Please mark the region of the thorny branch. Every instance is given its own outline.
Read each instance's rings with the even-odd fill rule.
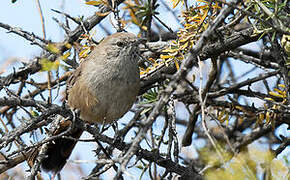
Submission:
[[[192,144],[192,134],[209,142],[206,146],[210,148],[214,147],[222,162],[226,161],[220,151],[219,142],[226,142],[225,149],[231,149],[234,157],[247,146],[262,137],[271,138],[276,128],[283,124],[290,126],[289,122],[290,110],[287,99],[287,90],[279,89],[279,95],[270,92],[274,88],[286,82],[287,68],[283,60],[287,59],[281,48],[276,43],[272,49],[279,51],[272,54],[261,51],[256,52],[239,47],[257,41],[261,36],[252,26],[237,32],[232,32],[225,20],[231,21],[229,17],[233,14],[235,9],[240,10],[237,5],[242,1],[237,0],[228,2],[219,12],[217,16],[209,25],[192,48],[188,51],[178,70],[176,67],[176,63],[172,61],[166,64],[161,64],[156,68],[142,76],[142,85],[139,95],[139,104],[131,110],[135,115],[124,127],[120,128],[114,126],[115,136],[111,137],[100,133],[96,126],[83,122],[77,117],[75,122],[77,127],[86,131],[105,146],[112,158],[105,160],[99,147],[96,151],[97,158],[96,166],[88,178],[98,177],[117,164],[119,168],[114,178],[118,179],[131,168],[130,162],[141,163],[144,172],[148,170],[151,178],[172,178],[177,174],[182,179],[201,179],[204,174],[206,167],[205,162],[201,165],[189,157],[183,158],[178,138],[184,134],[179,134],[179,125],[184,126],[186,121],[177,118],[178,114],[175,102],[183,103],[190,115],[182,142],[182,146],[188,146]],[[4,95],[0,99],[0,113],[4,116],[0,120],[6,131],[1,133],[0,146],[0,174],[27,160],[28,156],[32,150],[59,137],[65,137],[65,134],[50,136],[41,140],[34,141],[23,138],[27,133],[31,136],[39,131],[49,136],[47,126],[53,126],[56,121],[56,116],[71,119],[73,115],[64,102],[62,106],[52,99],[51,103],[44,95],[50,87],[53,92],[60,91],[71,72],[67,72],[48,82],[39,83],[29,78],[42,70],[39,60],[45,58],[54,61],[60,57],[68,50],[67,43],[72,44],[80,41],[80,36],[89,31],[103,20],[108,12],[120,13],[108,6],[102,6],[97,13],[85,20],[80,20],[60,11],[52,10],[74,21],[78,25],[72,32],[68,25],[56,20],[66,32],[65,40],[59,44],[60,53],[55,54],[48,51],[47,46],[50,42],[31,33],[0,22],[0,26],[10,33],[14,33],[43,49],[44,53],[39,57],[34,58],[22,67],[0,78],[0,89]],[[140,47],[145,61],[149,58],[158,59],[165,49],[171,46],[171,42],[163,41],[148,42]],[[254,68],[262,70],[250,77],[243,74],[241,80],[235,76],[236,69],[230,64],[236,62],[243,62],[251,64]],[[198,61],[206,66],[210,57],[213,67],[204,77],[201,64],[199,72],[205,84],[190,80],[190,74]],[[289,145],[289,137],[281,137],[278,148],[272,151],[276,157]],[[158,89],[155,101],[144,104],[144,95],[153,89]],[[146,25],[149,30],[147,38],[156,32],[152,31],[155,15],[151,13]],[[215,120],[223,130],[222,134],[208,126],[211,120]],[[39,164],[35,164],[30,171],[30,179],[37,175],[39,168]],[[246,14],[241,13],[228,24],[238,24]],[[163,122],[162,127],[157,133],[154,124],[158,118]],[[264,102],[263,107],[255,104],[254,97]],[[169,26],[161,21],[158,16],[161,26],[172,31]],[[276,86],[268,85],[270,78],[275,79]],[[212,37],[217,33],[223,35],[213,42]],[[269,39],[263,38],[264,44],[274,44]],[[223,78],[223,73],[228,73],[225,69],[226,64],[230,77]],[[13,83],[19,86],[16,92],[10,87]],[[124,0],[114,2],[116,6],[120,5]],[[113,150],[122,151],[117,155],[113,154]],[[222,121],[230,121],[229,125],[224,125]],[[250,133],[242,134],[246,129],[250,129]],[[133,138],[129,137],[131,132],[137,135]],[[90,141],[92,140],[72,139],[76,141]],[[21,118],[15,118],[20,114],[26,114]],[[156,2],[152,1],[150,7],[154,7]],[[160,167],[165,169],[162,176]],[[33,90],[27,89],[28,85],[33,87]],[[11,147],[16,143],[17,149]],[[189,5],[185,2],[187,11]],[[226,30],[232,33],[228,36]],[[258,89],[265,88],[267,92]],[[166,146],[166,152],[161,148]],[[243,99],[245,103],[241,103],[240,99]],[[275,23],[279,22],[274,17]],[[259,88],[254,88],[258,83]],[[142,144],[147,144],[145,149]],[[154,172],[150,173],[153,166]],[[103,17],[97,14],[105,14]],[[266,118],[262,119],[263,114]]]

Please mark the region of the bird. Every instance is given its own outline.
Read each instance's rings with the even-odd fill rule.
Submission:
[[[126,32],[117,32],[107,37],[97,45],[92,51],[80,64],[75,70],[67,81],[67,103],[71,110],[79,110],[80,118],[84,121],[90,123],[107,124],[111,123],[120,118],[130,109],[136,100],[140,87],[140,79],[138,63],[139,58],[138,51],[139,51],[138,44],[140,43],[134,34]],[[59,138],[47,144],[45,155],[41,162],[41,168],[45,171],[50,171],[54,173],[61,171],[75,146],[77,142],[67,138]],[[78,129],[66,135],[74,138],[79,139],[84,130]],[[30,164],[35,162],[39,150],[31,155]],[[67,125],[58,129],[54,134],[58,134],[68,129]]]

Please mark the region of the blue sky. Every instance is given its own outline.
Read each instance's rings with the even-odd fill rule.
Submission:
[[[0,12],[0,22],[8,24],[14,27],[20,27],[24,30],[35,34],[42,37],[42,28],[39,13],[35,1],[29,1],[19,0],[13,4],[10,0],[1,1]],[[63,32],[52,18],[55,17],[62,20],[60,15],[50,10],[51,9],[61,10],[75,17],[82,16],[86,17],[93,14],[96,8],[84,4],[84,2],[80,0],[47,0],[41,2],[43,13],[45,19],[46,33],[47,39],[54,41],[61,41],[63,38]],[[42,51],[38,46],[31,46],[29,42],[23,38],[12,33],[7,33],[5,29],[0,28],[0,63],[2,68],[6,61],[12,57],[18,58],[24,61],[28,61],[33,57],[37,55]],[[92,150],[96,147],[96,143],[78,143],[77,147],[78,151],[74,151],[71,159],[78,157],[85,160],[92,160],[94,156]],[[72,168],[69,164],[62,173],[67,176],[74,176],[77,180],[77,176],[72,175],[80,173],[77,168]],[[94,163],[82,163],[84,174],[88,174],[93,166],[94,168]],[[172,21],[169,12],[168,18],[162,19],[174,29],[177,29],[178,25],[177,23]],[[94,39],[98,40],[104,36],[104,32],[96,27],[96,34]],[[188,115],[179,109],[176,115],[181,118],[187,119]],[[243,67],[243,69],[251,68],[252,67],[243,63],[236,64],[237,68]],[[109,28],[107,29],[112,29],[112,25],[106,20],[103,25]],[[278,132],[285,134],[287,133],[286,127],[282,127]],[[126,115],[120,122],[125,122],[129,119]],[[184,128],[179,128],[180,136],[183,134]],[[132,174],[136,173],[140,174],[140,171],[136,170],[132,170]],[[128,31],[134,32],[135,29],[129,28]],[[17,63],[12,66],[16,67],[22,64]],[[80,165],[72,163],[72,166],[77,167]],[[44,78],[47,76],[39,76],[38,79]],[[163,126],[159,123],[156,123],[155,126]],[[253,47],[257,48],[257,44],[252,44]],[[289,150],[283,152],[287,154],[289,154]],[[87,138],[88,136],[84,134],[83,138]],[[182,109],[182,104],[177,107]],[[7,71],[7,72],[11,71],[11,66]],[[193,148],[191,145],[188,149]]]
[[[14,4],[9,1],[5,1],[1,2],[0,11],[0,22],[7,24],[13,27],[21,27],[24,31],[32,32],[38,36],[43,37],[41,21],[37,6],[35,1],[27,1],[19,0]],[[13,67],[20,67],[21,65],[20,61],[26,62],[40,54],[41,50],[38,46],[31,46],[30,42],[19,36],[8,32],[0,27],[0,62],[2,69],[5,67],[5,73],[0,75],[4,75],[11,72]],[[82,16],[87,17],[91,15],[95,12],[96,8],[92,6],[85,5],[84,1],[78,0],[50,0],[48,1],[41,1],[41,5],[45,21],[46,35],[47,39],[57,42],[63,40],[64,32],[52,18],[53,17],[63,20],[60,15],[50,10],[53,9],[64,11],[74,17],[78,17]],[[71,178],[78,179],[78,175],[83,173],[83,176],[87,175],[94,166],[95,164],[91,161],[95,159],[93,151],[96,147],[96,143],[78,143],[70,159],[81,159],[87,161],[87,163],[76,164],[71,162],[66,165],[62,173],[65,177],[71,179]],[[98,26],[94,28],[95,35],[93,39],[98,40],[105,36],[105,34]],[[101,23],[108,28],[111,32],[115,32],[107,17],[107,20]],[[39,73],[34,77],[38,81],[43,81],[46,77],[45,73]],[[18,62],[15,62],[6,68],[5,63],[13,58],[17,58]],[[118,122],[122,123],[126,122],[130,116],[129,112],[124,118]],[[81,138],[90,138],[86,132]],[[134,28],[128,27],[127,31],[134,32]],[[178,25],[176,23],[175,26],[171,20],[166,19],[165,21],[170,21],[173,27]],[[25,163],[20,168],[28,169]],[[114,131],[109,130],[108,134],[112,135]],[[130,173],[137,174],[136,169]],[[167,17],[171,17],[170,13]],[[78,169],[81,165],[82,169]],[[75,27],[71,26],[72,30]],[[27,135],[26,138],[30,138]],[[140,175],[140,169],[138,173]]]
[[[31,32],[43,38],[42,28],[39,13],[35,1],[27,1],[19,0],[13,4],[7,0],[1,2],[0,11],[0,22],[16,27],[20,27],[26,31]],[[63,32],[52,18],[55,17],[62,20],[58,14],[49,9],[63,10],[73,16],[77,17],[82,15],[86,17],[93,14],[96,8],[86,5],[81,0],[68,0],[64,1],[56,0],[50,0],[48,1],[41,1],[42,10],[45,19],[46,33],[47,39],[54,41],[61,41],[63,38]],[[29,42],[23,38],[12,33],[7,33],[7,31],[1,28],[0,31],[0,63],[2,68],[5,62],[13,57],[21,60],[28,61],[42,51],[38,46],[31,46]],[[94,156],[91,150],[97,147],[95,143],[78,143],[78,146],[82,153],[75,151],[71,158],[73,158],[82,154],[82,159],[89,159]],[[69,167],[63,172],[67,177],[71,176],[75,179],[79,179],[76,175],[80,173],[78,168],[74,168],[73,172]],[[86,176],[89,173],[91,168],[94,167],[94,163],[81,163]],[[15,63],[6,70],[6,72],[11,72],[12,66],[16,67],[21,65],[21,63]],[[102,31],[98,31],[95,38],[100,38],[104,35]],[[46,78],[46,76],[42,75],[37,78],[40,82],[42,78]],[[81,165],[77,164],[73,165],[77,167]],[[27,168],[25,165],[21,168]],[[85,147],[82,146],[85,144]],[[7,74],[5,73],[1,75]]]

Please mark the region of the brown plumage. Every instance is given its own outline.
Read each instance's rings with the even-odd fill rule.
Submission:
[[[85,121],[93,123],[110,123],[122,117],[127,112],[134,102],[139,91],[140,85],[138,62],[138,57],[136,53],[138,49],[137,39],[134,34],[122,32],[123,33],[116,33],[106,38],[98,45],[94,49],[75,71],[69,79],[67,83],[68,104],[71,108],[80,110],[80,117]],[[47,157],[43,160],[41,165],[44,170],[49,171],[57,172],[62,169],[70,155],[76,143],[75,141],[67,139],[60,138],[49,144],[46,153]],[[68,135],[76,139],[81,136],[82,132],[81,130],[77,130]],[[63,127],[53,134],[58,134],[66,130],[68,127]],[[34,159],[36,158],[36,153],[34,153]]]

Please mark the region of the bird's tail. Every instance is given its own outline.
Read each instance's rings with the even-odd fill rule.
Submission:
[[[44,155],[41,161],[41,168],[45,171],[50,171],[56,173],[60,171],[66,163],[67,160],[71,154],[73,149],[77,142],[76,139],[80,139],[79,138],[83,132],[82,130],[76,129],[71,132],[65,135],[70,138],[58,138],[48,143],[47,143],[41,147],[36,149],[33,151],[31,153],[27,160],[30,167],[32,167],[40,153]],[[70,124],[71,123],[65,123],[69,125],[62,125],[59,127],[57,129],[53,134],[53,135],[57,135],[65,131],[69,128]]]

